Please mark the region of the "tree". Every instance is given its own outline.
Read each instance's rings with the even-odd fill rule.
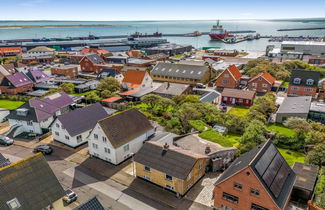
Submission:
[[[290,71],[295,70],[310,70],[319,71],[321,73],[321,77],[323,77],[325,76],[325,72],[320,68],[313,65],[312,65],[300,60],[291,60],[293,61],[288,61],[283,63],[282,65],[288,70]]]
[[[167,110],[170,106],[174,106],[176,105],[174,101],[168,98],[165,98],[163,97],[161,98],[157,101],[158,103],[161,107],[163,111],[167,111]]]
[[[97,86],[97,89],[101,91],[106,90],[108,90],[113,93],[114,92],[118,91],[119,89],[120,91],[120,86],[121,88],[119,81],[116,79],[111,77],[107,77],[107,78],[102,79]]]
[[[104,90],[100,92],[101,97],[104,98],[108,98],[113,96],[112,92],[108,90]]]
[[[201,115],[199,111],[189,104],[187,102],[180,107],[176,113],[176,115],[179,119],[183,127],[183,131],[184,133],[188,132],[190,128],[188,120],[197,120],[201,118]]]
[[[324,142],[317,144],[312,150],[307,153],[306,159],[308,163],[316,165],[321,166],[325,163],[325,142]]]
[[[75,85],[72,83],[64,83],[60,85],[60,87],[64,92],[69,93],[74,93]]]
[[[297,117],[289,117],[283,124],[283,125],[289,128],[291,128],[295,130],[297,134],[298,138],[300,138],[304,139],[306,134],[310,131],[311,127],[308,122],[304,119]]]
[[[91,102],[89,103],[93,103],[100,100],[100,98],[96,92],[90,92],[90,93],[86,95],[86,101]]]
[[[162,97],[154,94],[150,94],[146,95],[142,97],[141,96],[141,101],[149,106],[150,109],[153,109],[155,106],[159,104],[159,99],[160,101]]]

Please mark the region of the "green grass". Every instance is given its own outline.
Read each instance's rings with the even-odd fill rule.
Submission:
[[[228,113],[229,114],[230,114],[241,117],[246,115],[249,111],[249,110],[248,108],[240,107],[234,107],[230,109]]]
[[[293,166],[294,162],[304,163],[305,161],[305,154],[303,154],[303,153],[290,150],[286,149],[278,148],[279,151],[284,158],[291,167]],[[291,154],[288,154],[289,153]]]
[[[268,130],[273,132],[277,132],[292,138],[295,137],[296,134],[295,131],[280,124],[272,124],[268,126],[267,127]]]
[[[286,88],[289,86],[289,82],[285,82],[280,86]]]
[[[5,100],[0,100],[0,108],[12,110],[16,109],[21,106],[21,105],[25,103],[26,102],[21,101],[17,101]]]
[[[82,93],[73,93],[70,95],[81,96],[85,96],[91,93],[91,92],[95,92],[97,90],[93,90],[91,91],[90,91]]]
[[[223,136],[216,131],[212,129],[205,131],[199,134],[199,138],[200,137],[207,140],[218,144],[222,146],[223,147],[233,147],[233,146],[238,144],[238,142],[233,138],[235,137],[226,138],[228,137]]]
[[[228,141],[232,142],[233,146],[238,147],[240,143],[239,143],[238,139],[242,136],[237,134],[228,133],[225,137]]]
[[[188,121],[191,126],[198,131],[203,132],[208,126],[201,120],[190,120]]]

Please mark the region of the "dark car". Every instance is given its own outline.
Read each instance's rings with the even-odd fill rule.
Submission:
[[[66,194],[63,198],[64,201],[69,204],[77,200],[77,196],[78,197],[76,193],[70,189],[67,189],[65,192]]]
[[[6,136],[2,135],[0,137],[0,145],[3,145],[8,146],[13,144],[14,142],[14,140]]]
[[[207,87],[205,85],[201,83],[197,83],[196,85],[196,89],[197,88],[205,89]]]
[[[41,152],[42,153],[48,155],[52,153],[53,152],[53,148],[48,145],[39,145],[35,147],[33,151],[35,153]]]

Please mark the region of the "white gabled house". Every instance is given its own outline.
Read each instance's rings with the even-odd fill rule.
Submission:
[[[96,125],[89,135],[88,140],[89,153],[93,156],[104,160],[116,165],[122,162],[128,158],[133,154],[137,153],[147,139],[155,133],[155,130],[145,115],[144,115],[136,109],[131,109],[120,113],[103,119],[98,121]]]
[[[152,87],[153,80],[147,71],[137,70],[132,69],[128,69],[125,73],[122,82],[122,86],[124,89],[131,90],[137,89],[148,88]]]
[[[101,104],[97,103],[80,109],[76,109],[72,111],[62,115],[58,116],[54,122],[51,127],[53,139],[56,141],[60,142],[74,148],[79,146],[87,142],[87,138],[92,130],[96,124],[98,120],[102,119],[114,113],[116,110],[104,108]]]

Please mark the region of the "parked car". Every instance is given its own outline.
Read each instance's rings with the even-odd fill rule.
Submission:
[[[6,136],[2,135],[0,137],[0,145],[3,145],[8,146],[13,144],[14,142],[14,140]]]
[[[35,153],[36,153],[40,152],[46,155],[48,155],[52,153],[53,152],[53,148],[51,146],[47,145],[39,145],[35,147],[33,151]]]
[[[202,88],[203,89],[207,87],[205,85],[201,83],[197,83],[196,86],[196,88]]]
[[[78,197],[76,193],[70,189],[68,189],[64,192],[67,194],[63,197],[63,201],[64,201],[68,204],[69,204],[77,200]]]

